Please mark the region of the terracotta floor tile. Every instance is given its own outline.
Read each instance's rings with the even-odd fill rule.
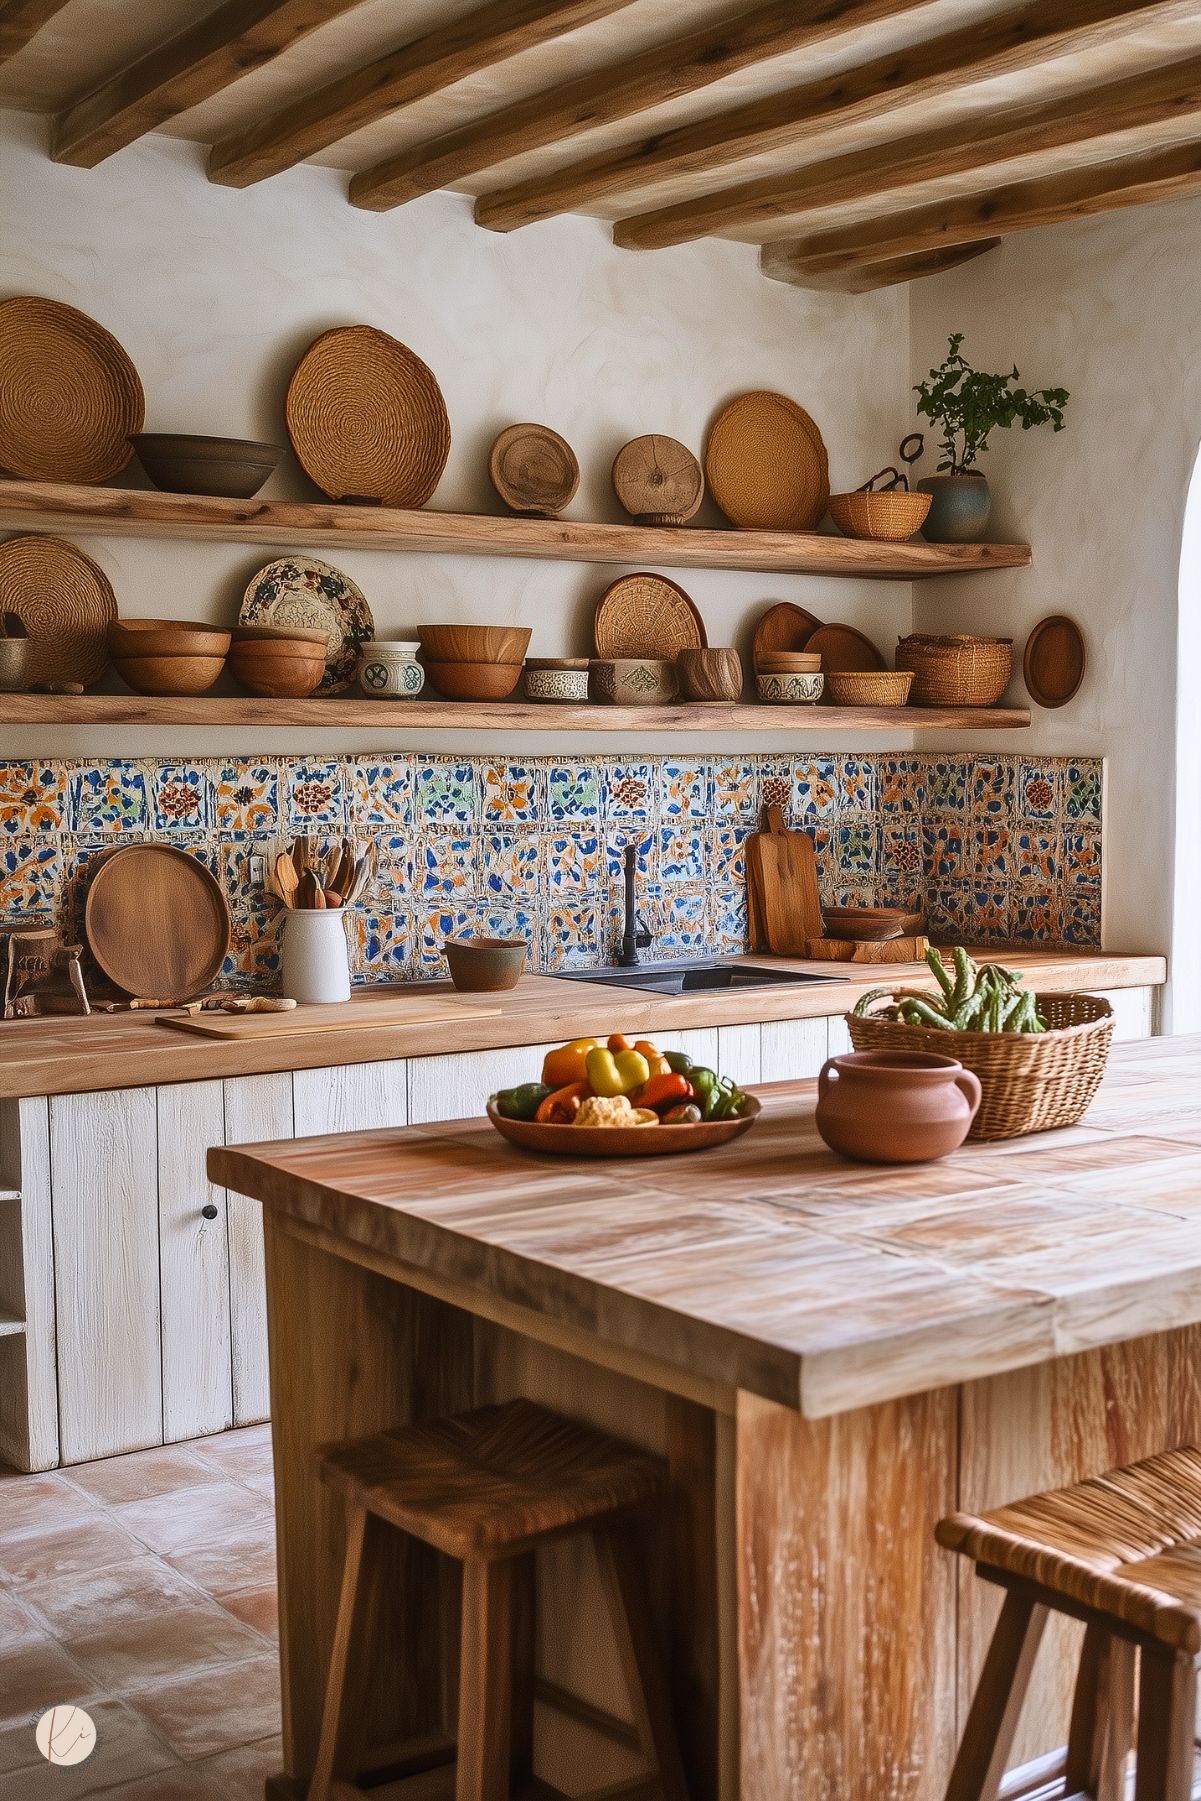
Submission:
[[[30,1582],[20,1589],[20,1602],[46,1630],[63,1641],[86,1635],[100,1622],[116,1626],[201,1599],[196,1588],[139,1546],[137,1555],[122,1563],[76,1575]]]
[[[0,1475],[0,1544],[23,1532],[45,1532],[59,1529],[68,1530],[101,1517],[97,1503],[80,1493],[56,1473],[40,1475]]]
[[[107,1801],[157,1801],[219,1801],[222,1791],[214,1787],[209,1779],[191,1766],[177,1764],[173,1768],[132,1783],[119,1785],[102,1792]]]
[[[201,1683],[189,1677],[142,1690],[130,1697],[131,1703],[181,1758],[191,1761],[277,1734],[280,1729],[279,1669],[275,1656],[268,1656],[211,1669]]]
[[[283,1754],[281,1738],[273,1737],[226,1752],[190,1767],[210,1777],[227,1801],[262,1801],[266,1777],[280,1773],[283,1767]]]
[[[166,1556],[167,1564],[210,1593],[217,1596],[276,1583],[274,1516],[268,1509],[250,1522],[181,1552]]]
[[[88,1523],[74,1527],[22,1533],[6,1541],[0,1539],[0,1586],[18,1587],[31,1581],[109,1567],[145,1554],[145,1546],[115,1522],[110,1514],[101,1513],[89,1518]]]
[[[113,1507],[112,1517],[161,1556],[185,1552],[199,1545],[223,1538],[241,1526],[272,1525],[274,1516],[265,1498],[226,1478]]]
[[[214,1473],[210,1465],[183,1447],[169,1446],[135,1453],[92,1464],[72,1467],[64,1472],[66,1479],[102,1503],[123,1503],[146,1499],[212,1481]]]
[[[234,1479],[245,1481],[251,1477],[260,1477],[273,1474],[273,1451],[270,1436],[262,1436],[262,1428],[250,1428],[250,1438],[240,1431],[197,1442],[196,1449],[197,1459],[218,1469]]]
[[[272,1582],[259,1587],[221,1595],[220,1605],[241,1621],[269,1639],[278,1641],[278,1601],[276,1583]]]
[[[83,1701],[99,1692],[95,1681],[80,1669],[62,1647],[47,1636],[26,1639],[16,1648],[0,1647],[0,1726],[22,1725],[56,1702]]]
[[[49,1766],[38,1752],[29,1720],[0,1736],[0,1772],[6,1770],[9,1754],[20,1756],[11,1783],[13,1801],[71,1801],[103,1791],[133,1792],[128,1786],[147,1776],[180,1767],[154,1731],[122,1701],[103,1699],[86,1704],[98,1734],[95,1751],[84,1764],[70,1767]],[[0,1797],[8,1793],[0,1775]]]
[[[23,1643],[32,1642],[43,1636],[44,1628],[43,1624],[32,1619],[10,1592],[0,1589],[0,1648],[5,1652],[15,1651]]]

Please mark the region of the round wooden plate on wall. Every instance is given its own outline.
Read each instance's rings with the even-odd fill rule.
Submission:
[[[130,438],[141,432],[145,409],[144,393],[136,369],[118,341],[94,320],[72,307],[38,296],[19,296],[0,302],[0,468],[18,478],[96,484],[124,469],[134,453]]]
[[[678,584],[660,575],[643,572],[618,578],[604,593],[594,615],[594,642],[597,659],[633,658],[674,659],[681,649],[706,649],[707,638],[703,621],[692,599]]]
[[[1061,707],[1073,698],[1082,683],[1086,667],[1086,651],[1082,633],[1073,620],[1066,616],[1050,616],[1036,625],[1026,642],[1023,665],[1024,680],[1028,691],[1038,705],[1049,710]]]
[[[705,457],[705,471],[711,496],[733,524],[745,528],[802,532],[812,530],[824,516],[830,496],[828,458],[820,431],[810,416],[788,397],[767,391],[752,391],[736,398],[720,412],[709,434]]]
[[[90,882],[85,908],[85,933],[95,961],[115,985],[134,997],[179,1003],[205,991],[220,972],[229,946],[231,923],[228,905],[219,883],[203,864],[186,852],[164,844],[145,844],[123,847],[105,858]]]
[[[696,514],[704,497],[704,476],[697,460],[683,444],[667,436],[652,434],[639,437],[626,444],[613,462],[612,479],[615,493],[624,510],[640,523],[683,525]]]
[[[568,505],[578,489],[580,478],[579,462],[567,441],[551,428],[536,424],[514,423],[499,434],[492,447],[489,465],[491,480],[500,497],[515,514],[537,517],[555,517]]]
[[[805,609],[789,602],[780,602],[768,607],[758,620],[753,634],[752,647],[753,660],[757,662],[762,656],[773,651],[796,652],[805,650],[812,635],[821,626],[821,622]]]

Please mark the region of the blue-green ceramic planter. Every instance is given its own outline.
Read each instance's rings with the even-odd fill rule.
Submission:
[[[937,475],[921,479],[917,484],[918,490],[932,494],[932,505],[921,532],[926,540],[933,543],[976,543],[984,537],[991,511],[991,495],[986,477],[973,473],[958,475]]]

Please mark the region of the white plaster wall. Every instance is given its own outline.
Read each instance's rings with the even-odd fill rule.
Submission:
[[[835,487],[854,486],[891,457],[908,421],[908,298],[904,289],[862,298],[807,294],[764,280],[751,247],[711,242],[645,257],[613,249],[601,224],[571,217],[504,238],[478,230],[462,197],[437,194],[390,215],[363,214],[344,201],[345,176],[307,167],[241,193],[209,184],[197,146],[156,138],[127,149],[93,173],[50,163],[43,120],[0,114],[0,293],[39,292],[80,306],[117,334],[138,367],[147,393],[147,428],[280,438],[286,377],[311,338],[336,323],[371,322],[408,342],[437,373],[454,427],[450,461],[433,504],[440,509],[500,510],[487,479],[487,452],[497,430],[513,420],[536,419],[563,431],[580,457],[584,480],[570,512],[578,518],[619,518],[608,475],[615,450],[636,433],[663,430],[699,449],[715,407],[738,390],[763,385],[789,392],[811,410],[827,438]],[[593,604],[615,572],[581,565],[328,552],[368,593],[381,635],[399,636],[423,618],[531,623],[534,654],[585,653]],[[111,575],[122,613],[232,619],[246,581],[270,556],[251,547],[82,539]],[[680,575],[706,618],[710,643],[745,643],[751,622],[766,599],[795,598],[826,619],[851,619],[890,650],[911,619],[908,586],[696,571]],[[203,752],[308,748],[301,733],[221,730],[183,735],[144,730],[122,734],[0,731],[0,753]],[[267,492],[297,498],[314,492],[290,456]],[[329,748],[381,746],[322,734]],[[465,740],[425,734],[431,749]],[[135,464],[120,481],[142,482]],[[553,750],[553,739],[520,747]],[[669,748],[648,732],[647,748]]]
[[[1201,203],[1188,201],[1080,221],[1020,236],[960,271],[915,285],[912,302],[913,379],[941,358],[949,332],[965,331],[967,353],[977,365],[1004,369],[1016,361],[1027,387],[1064,386],[1072,392],[1064,432],[998,433],[985,463],[996,498],[990,536],[1030,539],[1035,566],[979,582],[922,583],[915,588],[915,618],[928,629],[982,631],[1014,636],[1018,668],[1010,698],[1025,700],[1019,662],[1028,630],[1047,613],[1067,612],[1079,622],[1087,638],[1089,666],[1080,694],[1060,711],[1034,710],[1034,726],[1013,748],[1108,757],[1105,856],[1107,947],[1188,954],[1197,923],[1195,889],[1180,920],[1173,919],[1177,705],[1178,574],[1186,499],[1201,436],[1201,314],[1196,299],[1201,267]],[[1201,748],[1201,674],[1192,655],[1180,663],[1181,754],[1194,763]],[[1201,602],[1195,587],[1180,598],[1190,617]],[[1200,821],[1184,826],[1195,839]]]

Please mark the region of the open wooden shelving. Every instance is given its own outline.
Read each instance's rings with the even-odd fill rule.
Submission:
[[[859,731],[991,730],[1023,728],[1031,723],[1029,709],[921,707],[887,708],[721,704],[622,707],[600,704],[532,703],[520,700],[490,703],[450,702],[434,699],[388,701],[346,696],[297,700],[218,695],[179,698],[97,693],[81,695],[0,694],[0,726],[46,724],[85,726],[288,726],[463,731],[647,733],[749,732],[788,735]]]
[[[699,568],[903,580],[1030,566],[1032,550],[1025,544],[934,545],[919,541],[891,545],[816,534],[605,523],[401,510],[370,506],[229,499],[70,484],[0,480],[0,531],[32,530],[101,536],[249,543],[277,550],[310,547],[457,555],[477,555],[654,567]]]

